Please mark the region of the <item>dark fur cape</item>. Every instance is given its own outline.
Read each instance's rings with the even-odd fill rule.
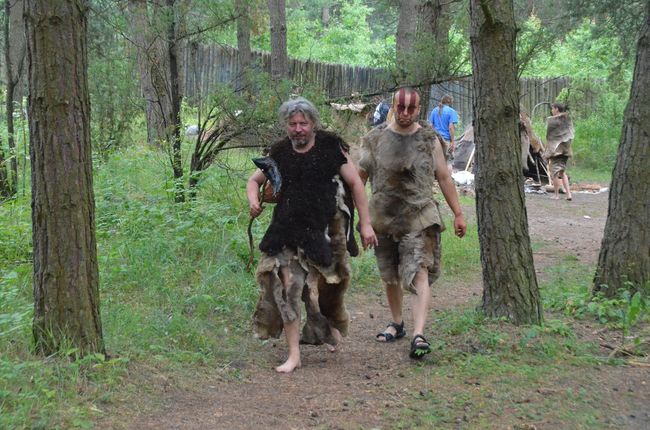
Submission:
[[[271,223],[259,245],[260,250],[269,255],[274,255],[281,251],[284,246],[295,249],[299,247],[303,249],[306,256],[316,263],[325,266],[332,264],[332,250],[325,230],[337,211],[336,197],[338,184],[333,180],[346,160],[341,151],[348,147],[339,136],[329,132],[317,131],[315,145],[309,152],[302,154],[294,151],[288,138],[274,144],[269,151],[269,156],[275,160],[279,168],[283,183],[280,198],[274,210]],[[355,209],[348,204],[351,215]],[[346,195],[350,194],[348,189]]]

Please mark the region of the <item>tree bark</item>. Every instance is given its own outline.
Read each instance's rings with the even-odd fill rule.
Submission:
[[[100,314],[98,265],[95,232],[95,213],[92,174],[90,131],[90,110],[87,77],[87,3],[82,0],[59,0],[53,1],[27,0],[25,12],[28,55],[30,152],[32,187],[33,256],[34,264],[33,276],[34,304],[33,333],[37,352],[47,355],[72,345],[77,349],[74,354],[84,355],[88,353],[104,352]]]
[[[287,42],[286,11],[285,0],[268,0],[268,5],[270,16],[271,48],[271,76],[272,80],[276,81],[288,78],[288,65]]]
[[[5,44],[4,49],[6,80],[6,87],[5,110],[7,126],[7,142],[9,150],[9,167],[5,170],[4,164],[0,164],[4,172],[0,173],[0,188],[3,195],[7,197],[15,195],[17,191],[18,174],[15,138],[15,130],[13,117],[16,98],[22,103],[22,91],[20,91],[24,67],[25,55],[24,29],[22,23],[22,0],[5,0],[5,11],[4,34]]]
[[[136,47],[141,89],[145,102],[145,113],[147,128],[147,140],[149,144],[161,147],[170,142],[169,137],[169,123],[172,116],[170,84],[168,50],[166,41],[167,33],[157,34],[150,24],[149,13],[146,0],[129,0],[128,5],[130,16],[130,25],[132,37]],[[160,10],[156,15],[161,17]]]
[[[161,20],[154,25],[150,24],[146,0],[129,0],[129,8],[131,16],[131,29],[136,46],[142,93],[145,99],[145,109],[149,143],[162,147],[168,150],[175,183],[175,202],[184,201],[184,188],[182,183],[183,171],[181,153],[180,110],[182,98],[179,64],[177,28],[176,0],[167,0],[163,3],[156,2],[153,6],[152,16],[154,20]]]
[[[236,90],[239,91],[246,89],[250,90],[249,81],[246,76],[250,73],[250,68],[252,60],[252,56],[250,44],[250,5],[246,0],[237,1],[236,7],[237,13],[237,35],[238,57],[238,62],[239,70],[236,85]]]
[[[408,60],[413,48],[417,28],[418,6],[418,0],[399,0],[399,16],[396,34],[396,54],[398,67]],[[405,75],[405,70],[400,70],[401,74]],[[404,75],[401,79],[405,79]]]
[[[180,116],[181,104],[181,87],[178,62],[178,50],[176,26],[176,20],[174,12],[174,4],[176,0],[167,0],[167,10],[168,14],[171,18],[167,28],[167,44],[168,48],[167,53],[169,61],[169,75],[170,81],[169,86],[170,92],[169,96],[170,100],[170,117],[166,129],[168,132],[168,139],[171,143],[171,160],[175,184],[175,199],[176,203],[185,201],[184,194],[184,187],[181,181],[183,176],[181,145],[181,120]]]
[[[527,217],[520,164],[519,115],[519,88],[516,70],[515,53],[516,30],[512,0],[470,0],[471,24],[471,38],[474,86],[475,90],[474,113],[477,170],[476,175],[476,203],[484,289],[482,307],[486,315],[493,317],[506,317],[515,324],[538,323],[542,322],[542,310],[534,267],[527,222]]]
[[[433,61],[429,67],[421,67],[421,70],[427,74],[416,77],[417,82],[429,81],[434,78],[448,74],[449,66],[449,32],[450,28],[449,5],[448,0],[426,0],[421,3],[419,7],[418,40],[420,41],[419,48],[425,50],[432,51]],[[431,85],[427,85],[422,88],[421,113],[421,119],[426,120],[428,117],[428,110],[430,102]]]
[[[647,227],[650,223],[650,124],[650,107],[647,102],[650,98],[650,3],[646,3],[645,21],[639,36],[634,74],[629,101],[624,116],[624,123],[610,188],[608,214],[604,232],[594,284],[593,294],[601,292],[608,297],[615,297],[620,289],[631,291],[643,290],[647,291],[650,287],[650,232]]]

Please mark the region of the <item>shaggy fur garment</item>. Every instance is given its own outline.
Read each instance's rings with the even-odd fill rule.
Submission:
[[[345,227],[346,219],[344,212],[339,210],[328,225],[331,241],[333,260],[330,266],[320,266],[307,259],[302,251],[294,252],[286,249],[274,256],[262,255],[255,276],[261,291],[253,318],[253,327],[256,337],[266,339],[270,337],[277,338],[281,335],[284,323],[293,321],[300,316],[300,298],[304,301],[306,309],[306,319],[300,342],[309,344],[336,343],[331,333],[331,327],[338,329],[344,337],[348,334],[349,316],[344,304],[344,295],[349,285],[351,271],[347,257]],[[291,273],[291,280],[288,290],[284,290],[279,275],[279,270],[282,265],[287,266]]]
[[[306,256],[319,265],[328,266],[332,261],[332,251],[326,232],[327,226],[336,212],[336,198],[338,185],[335,179],[346,159],[342,152],[343,141],[333,133],[318,131],[316,135],[316,145],[306,153],[298,153],[292,149],[291,141],[287,138],[273,145],[268,154],[275,160],[279,168],[283,183],[280,197],[274,211],[271,223],[259,246],[260,250],[269,255],[277,255],[285,246],[294,249],[300,248],[304,250]]]

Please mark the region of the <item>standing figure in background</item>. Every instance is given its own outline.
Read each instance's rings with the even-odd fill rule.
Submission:
[[[547,131],[546,136],[547,144],[545,157],[549,162],[549,174],[551,175],[554,192],[552,199],[559,199],[559,191],[561,186],[564,188],[567,201],[571,201],[572,197],[566,167],[568,158],[572,156],[571,144],[575,134],[572,122],[565,105],[558,103],[551,104],[551,116],[547,118]]]
[[[412,293],[413,332],[409,354],[411,358],[419,359],[432,350],[424,334],[429,303],[431,299],[431,286],[440,275],[441,236],[444,226],[432,188],[436,179],[447,202],[454,215],[454,231],[458,237],[464,237],[466,227],[455,186],[448,171],[441,141],[436,132],[425,123],[421,124],[417,121],[420,111],[420,96],[413,88],[402,88],[395,93],[393,101],[394,118],[387,123],[374,128],[363,137],[359,166],[362,180],[370,179],[372,196],[370,203],[371,220],[379,242],[375,250],[376,260],[385,289],[392,318],[385,330],[375,336],[378,342],[390,342],[406,336],[402,312],[403,290]]]
[[[377,126],[384,123],[388,119],[388,115],[390,110],[390,104],[386,99],[381,99],[377,105],[373,114],[369,121],[371,126]]]
[[[446,94],[442,98],[438,106],[433,109],[429,117],[429,121],[438,134],[445,140],[446,151],[445,155],[447,160],[447,163],[450,174],[453,172],[452,168],[455,146],[455,135],[456,131],[455,127],[458,122],[458,114],[451,106],[453,103],[453,96]]]
[[[358,210],[361,240],[364,248],[376,246],[377,239],[370,223],[368,204],[363,183],[353,163],[349,161],[347,144],[336,134],[320,130],[319,113],[313,104],[304,98],[295,98],[284,103],[279,110],[280,120],[287,130],[287,137],[271,146],[269,156],[276,164],[282,179],[281,189],[271,222],[259,246],[262,253],[256,272],[256,279],[261,291],[253,319],[255,334],[260,338],[279,337],[284,329],[289,350],[287,360],[274,370],[281,373],[288,373],[301,366],[299,343],[328,344],[334,352],[342,336],[347,335],[349,316],[344,305],[343,297],[350,280],[349,250],[353,241],[353,205],[348,197],[352,197]],[[264,172],[258,168],[248,180],[246,189],[252,218],[259,216],[263,210],[258,191],[265,181]],[[306,304],[307,320],[300,338],[301,300]]]

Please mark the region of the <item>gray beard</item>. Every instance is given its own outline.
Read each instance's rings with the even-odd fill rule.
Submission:
[[[303,147],[307,145],[309,141],[307,138],[303,138],[305,139],[290,139],[293,146],[297,148]]]

